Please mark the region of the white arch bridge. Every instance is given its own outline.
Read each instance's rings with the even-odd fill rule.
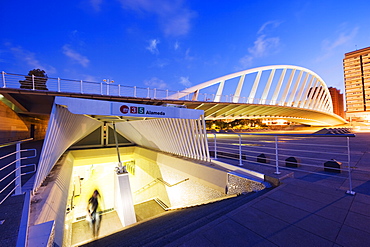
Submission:
[[[226,119],[249,118],[283,118],[292,121],[316,126],[344,124],[345,120],[333,113],[333,105],[329,90],[322,78],[311,70],[302,67],[289,65],[273,65],[245,70],[231,74],[202,83],[167,97],[169,99],[173,99],[180,100],[186,98],[194,102],[185,104],[192,108],[204,110],[206,119]]]
[[[26,114],[31,106],[41,100],[45,101],[45,96],[61,96],[121,101],[154,105],[173,104],[182,104],[191,109],[199,109],[204,111],[205,120],[226,119],[259,118],[280,118],[295,122],[316,126],[328,126],[346,123],[344,119],[333,113],[333,103],[328,89],[322,78],[312,71],[302,67],[287,65],[274,65],[245,70],[208,81],[178,92],[173,92],[166,90],[128,86],[103,82],[98,83],[79,80],[66,80],[58,78],[49,78],[42,78],[2,72],[2,85],[0,93],[10,100]]]

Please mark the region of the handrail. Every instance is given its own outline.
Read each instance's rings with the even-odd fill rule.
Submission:
[[[7,158],[9,158],[14,155],[16,157],[11,161],[7,164],[0,168],[0,172],[6,172],[4,170],[15,166],[15,168],[11,171],[0,178],[0,183],[8,179],[12,176],[14,176],[14,178],[1,188],[0,193],[1,194],[7,189],[14,183],[14,188],[9,191],[4,197],[1,201],[0,205],[15,191],[16,195],[21,193],[21,177],[28,174],[34,173],[36,170],[36,164],[31,164],[21,165],[21,161],[24,160],[36,157],[36,149],[21,149],[20,147],[22,142],[33,140],[32,138],[11,142],[3,144],[0,148],[4,147],[8,147],[14,145],[16,146],[16,150],[13,152],[7,154],[0,157],[0,160]],[[32,166],[34,168],[30,171],[22,173],[22,168],[28,167]],[[34,152],[28,156],[22,157],[21,153],[32,151]]]
[[[173,184],[169,184],[169,183],[160,178],[157,178],[157,180],[168,187],[172,187],[184,182],[188,180],[190,179],[188,178],[187,178]]]
[[[0,148],[2,148],[8,146],[14,145],[21,142],[21,143],[24,142],[30,141],[34,139],[32,138],[27,138],[29,139],[24,139],[16,141],[9,142],[5,143],[0,143]]]
[[[5,177],[0,180],[0,182],[1,182],[15,172],[20,169],[26,167],[33,166],[34,168],[33,170],[28,172],[22,173],[18,176],[17,176],[3,188],[0,192],[0,194],[6,189],[14,182],[19,178],[24,175],[30,174],[36,171],[36,165],[34,164],[27,164],[29,165],[24,165],[20,167],[15,169],[11,172]],[[0,206],[15,190],[15,189],[19,187],[21,185],[19,184],[18,184],[6,195],[0,203]]]
[[[214,133],[208,134],[208,138],[211,156],[216,160],[222,158],[238,160],[240,166],[246,165],[254,167],[251,169],[260,169],[257,167],[268,167],[273,168],[275,174],[281,174],[280,169],[292,171],[297,171],[342,178],[346,174],[349,182],[349,190],[346,192],[351,195],[356,194],[352,190],[352,186],[351,173],[354,168],[351,164],[349,138],[357,136],[353,134],[307,134],[251,133]],[[330,145],[327,143],[321,143],[328,138],[336,138],[335,145]],[[288,158],[295,158],[296,162],[295,166],[287,165]],[[337,164],[331,168],[331,164],[325,164],[329,161]],[[247,144],[259,142],[261,145],[257,146]],[[336,139],[341,136],[345,143],[338,143],[342,141]],[[339,175],[342,172],[346,173],[340,177]],[[336,175],[328,172],[339,173]],[[281,137],[291,137],[286,139]]]
[[[17,153],[19,153],[23,151],[34,151],[35,154],[31,156],[27,157],[21,157],[20,159],[16,159],[8,164],[1,168],[0,169],[1,172],[4,168],[5,169],[11,165],[17,162],[18,161],[22,160],[36,157],[36,149],[24,149],[26,150],[22,150],[16,151],[14,152],[9,154],[2,157],[0,157],[0,159],[8,157]]]
[[[290,134],[282,133],[272,133],[274,134],[268,133],[233,133],[228,132],[224,133],[206,133],[209,135],[215,135],[213,134],[222,135],[242,135],[248,136],[246,135],[267,136],[280,136],[299,137],[354,137],[357,135],[353,134],[337,134],[333,135],[327,134],[302,134],[294,133]]]
[[[162,179],[163,178],[157,178],[155,179],[149,183],[145,185],[136,191],[135,190],[134,194],[138,194],[139,193],[147,188],[148,188],[159,182],[163,184],[168,187],[172,187],[184,182],[190,179],[188,178],[187,178],[173,184],[170,184]]]

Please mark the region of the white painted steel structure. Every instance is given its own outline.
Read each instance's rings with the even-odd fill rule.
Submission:
[[[83,115],[78,115],[70,113],[67,109],[59,105],[54,105],[51,114],[41,153],[34,185],[34,190],[39,188],[58,160],[61,156],[71,145],[96,129],[101,125],[101,122]],[[65,191],[68,191],[67,187]]]
[[[199,119],[179,119],[169,118],[122,122],[116,124],[117,131],[128,138],[133,142],[141,146],[147,147],[152,149],[159,150],[189,158],[208,161],[210,160],[204,118],[202,114]]]
[[[117,132],[119,133],[135,144],[148,148],[199,160],[210,161],[210,157],[209,152],[203,111],[191,109],[158,106],[136,105],[123,102],[116,102],[96,100],[56,97],[50,118],[40,159],[34,186],[34,190],[38,189],[62,154],[73,144],[90,134],[105,122],[110,123],[115,122]],[[127,106],[133,109],[141,107],[166,115],[154,115],[150,116],[143,114],[132,114],[128,116],[124,113],[120,112],[116,109],[123,109]]]
[[[180,99],[191,96],[192,101],[205,100],[199,99],[200,91],[208,88],[217,84],[217,88],[211,89],[215,92],[208,92],[207,101],[241,103],[268,105],[286,106],[305,109],[314,110],[330,113],[333,113],[333,107],[330,93],[323,79],[311,70],[302,67],[289,65],[273,65],[271,66],[259,67],[238,72],[217,78],[197,85],[172,95],[167,99]],[[238,79],[236,87],[233,79]],[[228,94],[226,89],[232,90]],[[247,79],[252,82],[248,84]]]

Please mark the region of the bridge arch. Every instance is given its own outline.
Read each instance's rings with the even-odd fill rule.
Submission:
[[[323,79],[314,72],[306,68],[292,65],[273,65],[250,69],[223,76],[197,85],[179,92],[168,97],[168,99],[176,99],[191,98],[192,101],[200,101],[202,93],[205,101],[239,103],[269,105],[284,106],[312,110],[329,113],[333,113],[333,106],[331,97],[327,86]],[[226,87],[229,91],[233,84],[235,89],[230,94],[226,93]],[[218,86],[212,88],[213,92],[210,91],[211,86]],[[238,80],[236,86],[234,80]],[[201,90],[205,91],[203,94]]]

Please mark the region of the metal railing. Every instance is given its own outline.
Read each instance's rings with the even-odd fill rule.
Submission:
[[[4,144],[0,146],[0,150],[3,150],[8,147],[15,146],[15,151],[6,154],[1,156],[0,159],[1,164],[0,173],[2,178],[0,180],[0,199],[1,197],[0,206],[14,191],[16,195],[22,194],[21,183],[21,178],[23,175],[30,174],[36,171],[36,164],[30,164],[22,165],[22,160],[36,157],[36,149],[21,149],[21,143],[32,140],[32,138],[18,141]],[[23,172],[22,174],[22,169],[27,167],[33,167],[33,171]],[[30,155],[21,157],[23,152],[33,152]],[[10,187],[14,184],[14,188]]]
[[[126,86],[119,84],[114,84],[109,82],[93,82],[89,81],[54,78],[47,78],[9,73],[2,71],[1,82],[2,88],[33,90],[47,90],[53,92],[74,93],[112,96],[123,97],[146,98],[155,99],[168,99],[171,95],[179,93],[179,91],[175,91],[153,88],[146,88],[134,86]],[[270,105],[287,106],[291,107],[297,104],[294,102],[287,102],[265,99],[242,97],[238,96],[237,100],[235,95],[231,94],[225,95],[218,95],[210,93],[203,93],[197,92],[197,101],[204,101],[213,102],[215,98],[219,98],[219,102],[232,103],[236,100],[238,103],[261,104]],[[189,94],[183,97],[179,98],[179,100],[191,101],[195,95],[195,92],[190,92]]]
[[[352,134],[325,135],[315,134],[278,134],[258,133],[222,134],[218,133],[216,134],[208,134],[208,138],[210,154],[214,159],[231,159],[236,160],[237,164],[257,171],[262,169],[270,168],[270,173],[280,174],[281,170],[285,170],[345,178],[349,181],[347,194],[354,194],[352,186],[352,178],[351,173],[354,167],[351,164],[350,139],[356,135]]]

